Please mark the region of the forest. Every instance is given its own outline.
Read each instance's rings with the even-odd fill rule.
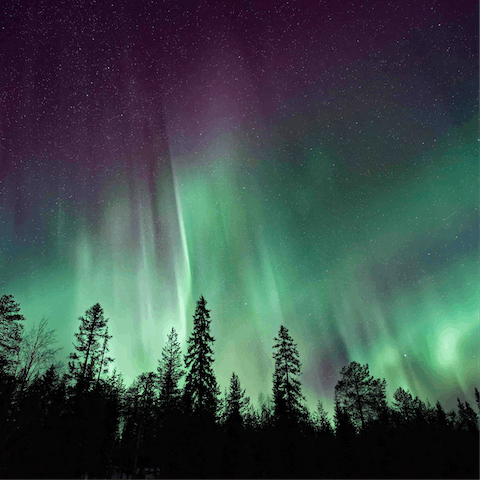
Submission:
[[[287,328],[282,325],[272,343],[274,369],[271,392],[259,406],[253,406],[236,373],[232,372],[228,388],[222,395],[214,373],[214,339],[210,330],[211,320],[204,296],[197,301],[192,330],[187,342],[187,351],[183,353],[175,328],[170,331],[159,355],[157,371],[140,374],[128,388],[109,355],[108,321],[100,304],[95,304],[82,315],[66,368],[56,360],[55,333],[44,320],[25,333],[20,306],[11,294],[0,297],[0,478],[479,478],[479,433],[480,407],[479,390],[475,388],[476,409],[457,398],[457,409],[446,411],[437,399],[435,406],[398,387],[390,405],[387,401],[385,379],[377,379],[370,375],[369,366],[352,361],[341,369],[335,389],[333,419],[319,400],[315,412],[307,408],[300,381],[301,367],[297,346]]]

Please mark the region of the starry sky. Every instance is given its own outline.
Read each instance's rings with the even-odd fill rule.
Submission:
[[[203,294],[211,313],[217,379],[223,392],[234,370],[251,398],[271,392],[273,368],[272,345],[282,323],[297,343],[303,366],[301,380],[309,407],[321,398],[330,412],[340,369],[350,361],[369,364],[373,376],[387,379],[389,400],[397,387],[409,388],[413,394],[453,409],[457,395],[472,402],[479,376],[478,1],[317,1],[306,0],[152,1],[101,1],[5,0],[0,7],[0,294],[13,294],[27,319],[26,328],[46,316],[68,357],[84,311],[99,301],[108,319],[112,354],[128,385],[140,373],[155,370],[169,329],[176,327],[184,350],[192,326],[196,300]]]

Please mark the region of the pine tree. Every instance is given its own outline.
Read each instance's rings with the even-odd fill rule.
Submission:
[[[194,319],[193,331],[188,341],[188,349],[185,361],[187,372],[184,390],[184,404],[189,412],[199,416],[208,418],[213,422],[216,416],[218,402],[219,390],[212,366],[214,360],[212,345],[215,340],[210,333],[210,310],[206,310],[206,301],[202,295],[197,303]]]
[[[173,327],[171,331],[168,335],[166,344],[162,351],[162,358],[158,361],[158,365],[157,369],[160,382],[159,403],[161,408],[164,413],[170,412],[176,410],[180,407],[181,395],[182,392],[179,386],[179,382],[185,372],[182,367],[181,350],[180,344],[178,340],[178,335]]]
[[[24,317],[20,312],[20,305],[14,301],[13,295],[3,295],[0,299],[0,375],[2,372],[12,374],[15,369],[15,365],[17,361],[22,339],[23,326],[20,322],[26,321]]]
[[[305,408],[302,402],[306,399],[301,392],[301,384],[297,377],[300,375],[301,364],[299,358],[297,347],[289,333],[287,328],[282,325],[279,331],[278,338],[274,338],[275,341],[273,357],[275,361],[275,370],[273,376],[273,389],[274,415],[276,420],[293,420],[297,421],[305,416]]]
[[[371,421],[379,418],[382,412],[386,410],[386,380],[375,379],[369,375],[369,368],[367,363],[364,367],[356,362],[351,362],[347,367],[343,367],[340,373],[342,377],[337,384],[335,388],[335,398],[338,400],[340,407],[344,408],[351,418],[353,424],[359,430],[364,430],[367,424]]]
[[[107,342],[112,337],[108,335],[107,322],[109,320],[104,318],[104,313],[102,307],[98,303],[86,311],[85,316],[79,318],[81,324],[79,328],[80,332],[75,334],[77,341],[77,345],[73,344],[77,352],[70,353],[69,371],[70,377],[76,381],[76,385],[80,391],[87,389],[97,373],[114,360],[103,355],[108,351]]]

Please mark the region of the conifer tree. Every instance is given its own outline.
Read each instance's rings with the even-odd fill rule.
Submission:
[[[343,367],[340,373],[342,377],[338,382],[335,388],[335,398],[338,400],[340,407],[344,408],[350,416],[353,423],[357,430],[364,429],[371,420],[377,419],[386,408],[386,380],[375,379],[369,375],[369,368],[367,363],[364,367],[353,360],[347,367]]]
[[[306,399],[301,392],[301,384],[297,377],[300,375],[301,362],[300,364],[297,347],[289,333],[287,328],[282,325],[279,331],[278,338],[274,338],[275,341],[273,357],[275,361],[275,370],[273,376],[273,390],[274,414],[276,420],[298,420],[305,416],[305,408],[302,402]]]
[[[79,318],[81,324],[79,328],[80,332],[75,334],[78,343],[74,347],[77,351],[70,354],[69,371],[70,377],[76,381],[76,385],[81,391],[88,387],[90,382],[94,380],[95,373],[100,369],[107,366],[113,359],[102,356],[102,350],[104,354],[108,350],[106,345],[111,336],[108,335],[107,322],[109,320],[104,318],[104,313],[102,307],[98,303],[86,311],[85,315]]]
[[[181,390],[179,386],[179,382],[185,372],[182,367],[181,348],[178,339],[178,335],[173,327],[167,338],[167,342],[162,351],[162,357],[158,362],[157,372],[160,384],[159,399],[160,406],[163,412],[169,412],[180,407],[181,395]]]
[[[263,429],[273,424],[274,412],[274,403],[271,396],[263,394],[261,391],[258,395],[258,404],[259,408],[257,417],[259,426]]]
[[[437,427],[443,428],[447,426],[448,422],[447,415],[443,407],[439,401],[438,399],[435,406],[435,419]]]
[[[237,428],[243,424],[243,419],[250,402],[250,398],[245,396],[245,390],[242,390],[238,376],[233,371],[231,378],[228,392],[226,396],[225,415],[225,422],[227,426]]]
[[[208,418],[213,422],[216,416],[216,412],[218,404],[219,390],[212,366],[214,360],[212,345],[215,340],[210,333],[210,310],[206,309],[206,301],[202,295],[197,303],[194,319],[193,331],[188,341],[188,349],[185,361],[187,372],[184,390],[184,403],[188,411],[193,414]]]
[[[322,402],[318,399],[317,407],[316,418],[315,418],[317,426],[318,432],[321,434],[333,434],[333,429],[329,419],[328,414],[325,410]]]
[[[394,411],[396,411],[400,419],[400,423],[405,425],[410,423],[414,420],[416,408],[415,401],[412,396],[410,392],[399,387],[395,392],[393,396],[394,400],[393,405]]]
[[[460,430],[465,430],[473,433],[478,432],[479,428],[478,417],[467,401],[463,402],[457,397],[458,413],[458,419],[457,428]]]
[[[14,301],[13,295],[3,295],[0,299],[0,373],[4,372],[6,373],[13,374],[20,349],[22,338],[23,326],[21,322],[25,321],[24,316],[19,313],[20,309],[20,305]]]
[[[476,415],[477,417],[477,424],[479,431],[480,429],[480,394],[477,388],[475,386],[474,393],[477,406],[477,410],[478,410]]]

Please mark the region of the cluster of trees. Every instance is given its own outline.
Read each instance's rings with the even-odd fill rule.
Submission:
[[[55,335],[44,320],[24,336],[20,308],[11,295],[0,297],[0,476],[4,478],[109,478],[155,477],[296,478],[479,478],[479,416],[466,401],[458,400],[458,409],[446,413],[439,401],[433,406],[399,387],[392,405],[386,400],[386,382],[370,375],[368,366],[352,361],[342,369],[335,390],[335,409],[332,423],[320,400],[316,411],[310,412],[306,406],[300,379],[301,365],[297,348],[287,329],[281,325],[273,346],[274,369],[272,394],[260,397],[259,408],[254,407],[235,373],[231,375],[229,387],[221,394],[213,369],[213,338],[210,332],[211,319],[203,295],[197,302],[187,353],[183,356],[175,329],[169,333],[155,372],[142,373],[127,389],[120,373],[109,368],[114,360],[108,356],[108,322],[100,305],[96,304],[80,317],[80,324],[66,373],[55,359]],[[475,389],[477,405],[480,412],[479,391]]]

